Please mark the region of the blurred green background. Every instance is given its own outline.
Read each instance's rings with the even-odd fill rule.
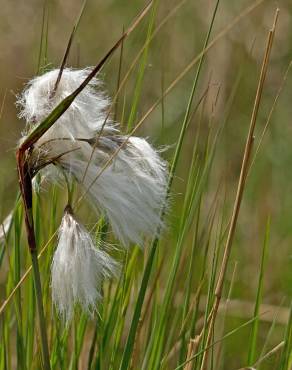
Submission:
[[[214,164],[202,206],[203,212],[207,213],[218,189],[228,219],[233,204],[243,151],[268,31],[272,24],[275,10],[280,7],[280,14],[256,129],[255,148],[258,143],[271,108],[292,57],[292,4],[291,0],[275,1],[265,0],[229,32],[207,53],[196,101],[211,84],[204,105],[192,119],[184,144],[184,148],[172,193],[172,209],[168,223],[175,227],[180,209],[195,136],[200,120],[202,133],[202,141],[206,140],[207,127],[217,127],[228,116],[215,156]],[[255,162],[250,172],[238,223],[231,264],[237,261],[237,270],[232,298],[254,302],[262,247],[267,219],[271,217],[271,238],[264,285],[263,301],[267,304],[289,306],[292,289],[292,74],[289,72]],[[16,167],[14,156],[15,148],[25,123],[17,119],[15,98],[28,80],[34,76],[37,70],[43,8],[43,1],[2,1],[0,16],[0,102],[2,114],[0,124],[0,213],[2,220],[13,205],[17,189]],[[215,1],[205,0],[188,0],[163,27],[151,43],[136,122],[141,117],[197,53],[201,51]],[[82,67],[94,65],[115,41],[145,3],[141,0],[128,1],[116,0],[89,0],[77,33],[68,63],[71,67]],[[185,77],[146,120],[138,134],[147,136],[155,146],[166,145],[170,147],[163,154],[170,159],[177,139],[194,76],[193,68]],[[42,62],[50,68],[59,66],[73,25],[81,6],[81,1],[72,0],[50,1],[49,14],[47,58]],[[221,0],[211,40],[252,2],[244,0]],[[146,38],[147,24],[146,19],[125,42],[122,67],[122,77],[126,72]],[[138,69],[137,65],[121,94],[117,109],[118,117],[122,117],[122,106],[125,101],[124,126],[129,116]],[[118,79],[119,51],[104,68],[102,73],[107,91],[111,96],[115,93]],[[160,0],[156,26],[179,1],[173,0]],[[240,341],[229,341],[229,351],[236,353],[245,340],[244,332]],[[229,97],[238,82],[236,94],[229,108]],[[230,369],[237,364],[234,353],[230,357]],[[251,316],[243,310],[238,316],[247,319]],[[234,325],[232,320],[228,324],[231,329]],[[275,336],[274,344],[281,340]]]

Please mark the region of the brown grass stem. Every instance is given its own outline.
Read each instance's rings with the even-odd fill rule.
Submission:
[[[211,310],[209,327],[206,345],[207,347],[211,341],[213,331],[222,295],[227,268],[230,255],[232,248],[233,240],[241,204],[246,182],[247,175],[249,167],[254,138],[254,132],[265,80],[269,62],[275,31],[279,13],[279,9],[277,9],[275,15],[274,22],[272,28],[269,32],[268,39],[262,64],[257,90],[254,105],[250,122],[248,134],[245,147],[240,174],[234,206],[229,230],[224,250],[224,253],[218,279],[215,290],[215,298],[213,306]],[[201,366],[201,370],[206,369],[208,355],[208,351],[205,350]],[[206,330],[207,328],[202,329]]]

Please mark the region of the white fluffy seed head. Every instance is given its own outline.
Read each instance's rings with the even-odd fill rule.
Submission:
[[[94,161],[89,167],[84,181],[85,189],[89,188],[89,195],[97,205],[99,209],[103,210],[107,217],[110,221],[115,235],[121,240],[124,245],[128,245],[131,241],[142,245],[142,235],[153,236],[158,226],[162,228],[162,223],[160,218],[160,214],[162,203],[165,198],[166,188],[166,166],[159,156],[144,139],[133,137],[130,140],[126,150],[120,151],[113,164],[106,169],[98,179],[98,181],[94,182],[96,174],[100,172],[101,167]],[[81,181],[87,162],[79,159],[73,159],[70,164],[70,168],[78,180]]]
[[[28,124],[28,130],[30,130],[48,116],[51,111],[65,98],[73,92],[90,73],[90,68],[80,70],[64,69],[60,82],[56,91],[52,98],[52,94],[59,71],[59,69],[53,70],[31,80],[27,85],[22,94],[18,97],[17,104],[21,109],[19,117],[25,119]],[[101,90],[102,83],[95,77],[87,86],[76,98],[70,107],[58,120],[51,129],[49,129],[43,138],[46,136],[51,139],[58,138],[62,135],[65,137],[74,138],[78,137],[89,138],[93,137],[100,129],[103,123],[106,108],[108,107],[109,101],[105,94]]]
[[[101,297],[101,286],[103,279],[117,273],[117,265],[107,253],[95,247],[94,243],[90,235],[86,230],[74,217],[71,210],[68,206],[65,211],[59,231],[59,240],[57,248],[54,255],[51,269],[52,275],[52,298],[58,312],[64,321],[68,322],[72,316],[75,304],[81,305],[83,309],[89,313],[95,312],[97,302]]]
[[[83,187],[95,208],[107,217],[117,238],[126,246],[131,242],[142,244],[143,236],[153,236],[157,229],[163,227],[160,217],[160,211],[165,200],[167,184],[167,164],[146,140],[138,137],[131,137],[115,157],[111,164],[104,169],[105,164],[127,138],[120,133],[118,125],[112,122],[111,117],[106,120],[110,101],[100,89],[101,83],[96,77],[76,98],[71,106],[34,146],[31,162],[31,167],[40,168],[52,160],[75,178]],[[52,93],[59,70],[54,70],[32,80],[19,98],[17,104],[22,108],[20,116],[27,120],[27,133],[51,112],[54,107],[64,98],[74,91],[88,75],[89,69],[77,70],[65,69],[55,95],[51,98]],[[92,156],[93,147],[95,148]]]

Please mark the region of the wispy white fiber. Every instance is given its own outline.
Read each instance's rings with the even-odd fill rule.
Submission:
[[[101,294],[100,289],[103,278],[108,277],[116,271],[116,264],[106,252],[96,248],[90,235],[84,227],[75,219],[69,206],[65,211],[59,231],[59,239],[57,248],[54,255],[51,269],[52,275],[52,298],[58,312],[64,321],[68,322],[72,316],[75,304],[80,304],[85,311],[91,313],[95,310],[97,301],[101,298]]]
[[[153,236],[158,226],[162,226],[160,219],[160,211],[166,195],[167,173],[167,166],[158,153],[144,138],[131,137],[128,142],[94,183],[90,186],[106,163],[113,154],[126,139],[120,132],[117,124],[108,119],[101,134],[101,129],[106,118],[110,102],[108,98],[101,90],[101,82],[97,79],[93,79],[91,83],[79,94],[71,106],[34,146],[31,166],[35,168],[42,167],[49,161],[53,160],[75,178],[83,186],[84,191],[89,190],[87,195],[90,199],[90,203],[100,212],[104,213],[110,222],[115,235],[125,246],[131,242],[142,244],[143,236]],[[27,121],[26,133],[47,116],[60,101],[74,91],[88,75],[89,69],[77,70],[65,69],[55,95],[51,98],[52,93],[59,70],[54,70],[32,80],[19,98],[17,103],[21,108],[20,116]],[[84,179],[85,171],[92,152],[92,147],[96,147]]]

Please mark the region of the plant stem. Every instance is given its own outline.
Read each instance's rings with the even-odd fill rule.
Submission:
[[[44,370],[50,370],[50,363],[45,319],[44,314],[42,297],[41,282],[38,261],[33,219],[32,204],[32,180],[28,164],[26,158],[26,151],[24,151],[20,148],[17,152],[16,156],[17,158],[17,163],[19,182],[21,193],[23,199],[25,216],[25,221],[28,243],[31,254],[35,291],[38,311],[41,342],[41,347]]]
[[[38,313],[40,330],[41,344],[42,353],[44,369],[46,370],[50,370],[50,361],[48,345],[46,330],[46,324],[42,300],[42,294],[40,274],[38,260],[37,256],[37,252],[35,249],[31,254],[33,274],[35,291],[36,295]]]

